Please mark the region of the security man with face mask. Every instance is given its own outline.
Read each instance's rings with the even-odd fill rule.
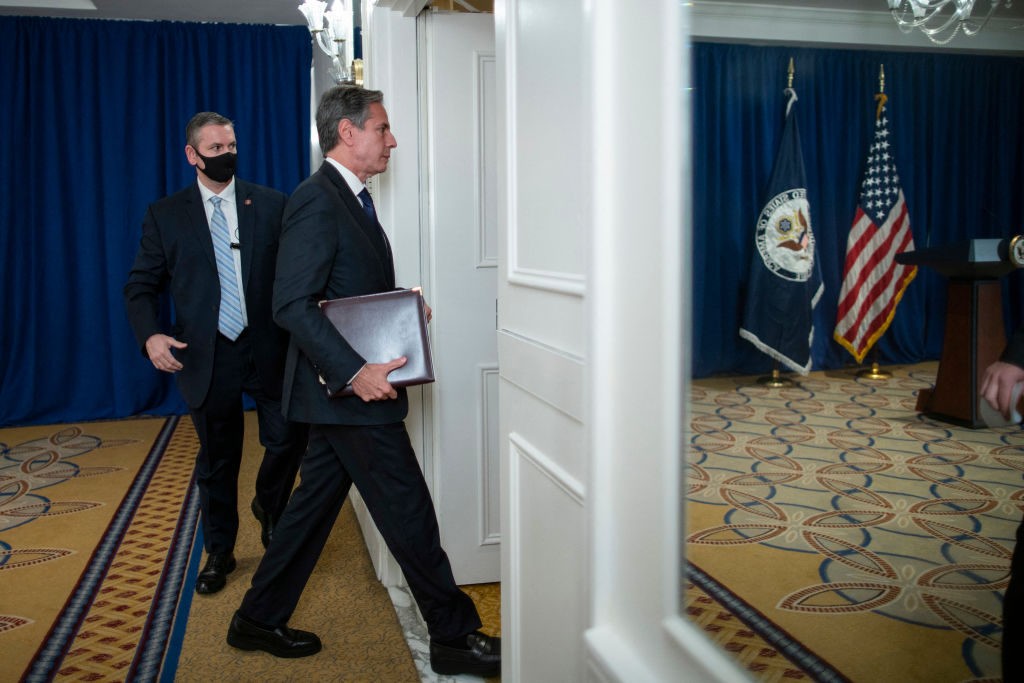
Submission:
[[[250,506],[261,526],[261,541],[266,547],[292,490],[306,441],[307,427],[284,419],[280,402],[288,335],[272,321],[271,300],[285,194],[235,178],[236,142],[232,121],[215,112],[200,112],[187,123],[185,153],[188,163],[196,168],[197,182],[150,205],[144,218],[140,247],[123,291],[128,317],[140,349],[157,370],[175,375],[180,392],[189,407],[200,445],[194,468],[200,496],[201,525],[207,558],[196,584],[197,594],[220,592],[236,565],[234,550],[239,523],[237,482],[243,450],[243,391],[256,403],[260,442],[265,449]],[[173,323],[167,332],[161,328],[161,294],[167,289],[173,302]]]

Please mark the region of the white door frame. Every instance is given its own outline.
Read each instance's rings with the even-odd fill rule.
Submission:
[[[458,584],[490,583],[500,580],[499,469],[497,418],[498,375],[496,333],[497,232],[495,204],[496,97],[493,14],[424,11],[417,18],[417,45],[419,57],[421,238],[425,293],[436,313],[431,327],[437,383],[432,385],[433,451],[432,492],[443,544]]]
[[[685,49],[689,18],[676,0],[645,3],[643,11],[616,0],[593,0],[590,31],[592,135],[592,243],[588,290],[591,347],[588,365],[589,426],[591,461],[589,513],[591,533],[589,629],[585,633],[590,678],[625,681],[746,680],[735,664],[681,615],[683,535],[682,426],[688,417],[685,397],[689,380],[690,290],[689,274],[692,190],[688,54]]]
[[[530,0],[495,0],[506,148],[501,213],[507,237],[501,328],[502,407],[506,462],[502,609],[504,648],[503,679],[516,682],[558,671],[585,681],[742,681],[746,675],[696,627],[681,616],[683,502],[681,433],[686,417],[690,283],[684,276],[689,258],[690,142],[687,51],[688,15],[678,0],[624,3],[619,0],[591,0],[581,5]],[[555,295],[558,286],[549,275],[535,276],[519,263],[520,237],[539,240],[530,223],[538,218],[558,232],[543,212],[559,202],[538,189],[560,182],[568,186],[563,201],[579,208],[576,247],[590,250],[580,280],[562,282],[565,295],[579,288],[585,302],[582,358],[574,357],[577,336],[559,334],[558,320],[546,328],[520,317],[532,298]],[[566,591],[568,604],[553,608],[530,598],[548,560],[530,550],[576,544],[579,533],[586,536],[584,589]],[[535,427],[506,405],[509,398],[549,404],[581,421],[585,441],[579,453],[550,440],[551,430]],[[549,141],[548,125],[566,128],[564,144],[551,153],[567,155],[585,177],[581,180],[563,163],[550,178],[535,145]],[[538,533],[529,506],[544,495],[551,510],[571,514],[574,502],[584,509],[580,528],[563,522]],[[557,629],[575,618],[584,641],[580,661],[567,667],[559,657],[577,657],[572,638]],[[520,342],[519,329],[536,338],[546,334],[557,341],[549,353]],[[563,55],[565,63],[538,70],[537,53]],[[558,265],[574,265],[563,249],[571,231],[560,231],[553,248],[563,255]],[[558,35],[562,41],[557,52],[536,41]],[[549,643],[556,652],[533,651],[522,642]],[[538,375],[527,359],[552,359]],[[546,447],[533,448],[529,434],[549,439]],[[550,305],[571,311],[566,296]],[[535,243],[527,258],[543,261]],[[562,560],[554,565],[563,572],[572,565]],[[528,291],[531,287],[548,290],[543,296]],[[587,131],[580,142],[570,132]]]

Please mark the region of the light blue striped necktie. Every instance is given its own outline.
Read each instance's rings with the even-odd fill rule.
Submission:
[[[223,335],[232,340],[236,340],[244,328],[241,309],[240,295],[236,275],[235,264],[230,245],[228,224],[221,206],[222,198],[214,196],[210,200],[214,207],[211,223],[211,230],[221,289],[221,295],[218,324],[218,329]]]

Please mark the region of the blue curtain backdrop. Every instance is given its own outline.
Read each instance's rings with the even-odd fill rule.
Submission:
[[[0,131],[6,148],[0,159],[0,308],[0,425],[45,423],[121,417],[145,412],[163,414],[186,411],[171,378],[155,371],[136,346],[125,315],[121,292],[139,242],[146,205],[195,181],[195,173],[184,158],[184,126],[194,112],[213,109],[236,121],[240,177],[289,192],[309,173],[310,39],[305,27],[0,17]]]
[[[940,246],[972,238],[998,238],[1024,233],[1024,59],[950,54],[819,49],[700,43],[693,45],[693,283],[693,375],[701,377],[719,373],[758,373],[770,370],[774,362],[739,337],[748,269],[754,249],[754,228],[782,131],[788,60],[792,57],[811,214],[826,290],[815,312],[814,369],[831,369],[853,364],[853,357],[832,340],[847,239],[856,208],[862,172],[873,130],[880,64],[885,64],[887,104],[896,161],[909,212],[916,247]],[[897,310],[894,322],[877,346],[880,363],[905,363],[940,358],[945,314],[945,278],[921,267]],[[1004,280],[1004,318],[1009,331],[1024,319],[1024,279],[1016,272]]]
[[[0,158],[0,425],[73,421],[185,410],[169,378],[156,374],[134,345],[123,310],[121,289],[137,247],[144,210],[149,203],[194,181],[194,173],[184,160],[183,125],[196,110],[215,109],[235,120],[240,152],[239,176],[289,192],[308,174],[310,40],[304,27],[283,27],[0,17],[0,128],[8,148]],[[1024,59],[947,54],[814,49],[701,43],[693,45],[694,205],[694,375],[766,371],[772,362],[738,337],[754,228],[782,129],[786,65],[793,56],[811,212],[827,291],[816,311],[815,368],[836,368],[853,361],[831,338],[848,234],[872,130],[879,64],[884,64],[896,158],[918,248],[976,237],[1003,237],[1024,231]],[[941,352],[946,282],[937,274],[921,268],[878,347],[882,363],[935,359]],[[1004,279],[1007,328],[1024,321],[1024,280],[1016,273]]]

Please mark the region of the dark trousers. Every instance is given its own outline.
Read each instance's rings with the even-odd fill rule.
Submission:
[[[1016,541],[1011,560],[1010,581],[1005,593],[1003,605],[1003,638],[1001,654],[1002,658],[1003,680],[1008,683],[1014,681],[1024,681],[1024,520],[1016,530]]]
[[[356,485],[377,527],[402,570],[433,639],[450,640],[471,632],[482,625],[472,600],[456,586],[449,561],[441,546],[434,507],[403,423],[375,426],[312,425],[310,430],[309,445],[301,465],[300,483],[292,496],[238,611],[243,617],[273,627],[286,625],[314,568],[352,484]]]
[[[192,410],[191,415],[200,443],[195,469],[199,493],[204,546],[208,553],[227,553],[233,551],[238,531],[238,475],[241,463],[244,436],[243,391],[251,396],[256,402],[260,441],[265,449],[256,484],[256,497],[265,511],[275,520],[281,515],[291,492],[306,443],[307,426],[288,422],[282,414],[280,400],[266,395],[254,366],[248,333],[244,332],[234,343],[218,333],[211,387],[202,405]]]

